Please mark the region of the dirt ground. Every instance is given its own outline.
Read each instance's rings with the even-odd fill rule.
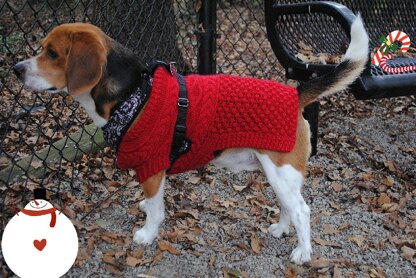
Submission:
[[[318,154],[310,159],[308,175],[304,185],[303,196],[310,207],[314,256],[312,262],[303,266],[290,264],[289,257],[297,242],[293,226],[289,236],[277,239],[266,232],[269,225],[277,222],[280,210],[276,197],[260,172],[235,174],[209,166],[202,170],[169,177],[166,189],[166,219],[155,242],[149,246],[137,246],[132,243],[133,233],[144,224],[145,214],[138,209],[138,202],[144,197],[140,186],[127,175],[123,176],[112,170],[114,153],[107,149],[99,156],[84,156],[77,167],[64,163],[61,168],[62,175],[73,180],[72,184],[51,179],[45,187],[54,189],[58,181],[65,205],[64,211],[76,225],[80,240],[80,248],[76,265],[63,277],[309,277],[416,277],[416,97],[406,97],[366,101],[355,100],[351,94],[343,92],[321,101]],[[234,9],[218,16],[225,27],[220,31],[229,34],[220,38],[221,51],[217,58],[221,72],[261,76],[260,68],[269,74],[263,77],[276,79],[280,70],[270,70],[275,64],[275,58],[267,43],[260,44],[265,53],[259,53],[257,40],[261,42],[265,39],[264,28],[255,23],[246,24],[246,19],[259,17],[259,22],[263,22],[261,14],[253,16],[244,9]],[[64,111],[56,117],[66,121],[71,111]],[[0,277],[8,275],[5,266],[0,265]],[[236,24],[222,17],[241,18]],[[103,172],[109,179],[102,182],[98,174]],[[53,139],[60,139],[64,133],[53,133]],[[240,62],[233,64],[221,60],[233,59]],[[247,45],[240,45],[244,38],[251,42]],[[54,107],[61,100],[55,99],[50,104]],[[33,123],[32,129],[38,132],[39,127]],[[23,90],[22,99],[30,99]],[[18,84],[14,79],[8,79],[9,83]],[[29,183],[28,189],[38,185]],[[242,52],[247,47],[253,51]]]
[[[134,232],[144,224],[145,214],[138,209],[138,202],[144,197],[140,185],[126,177],[102,182],[93,182],[89,179],[74,179],[74,184],[60,183],[62,198],[66,205],[63,210],[73,221],[77,228],[80,240],[80,248],[76,264],[64,277],[284,277],[416,277],[416,167],[416,111],[415,96],[366,101],[355,100],[349,93],[341,93],[321,101],[318,154],[310,159],[308,175],[302,193],[312,212],[311,218],[314,256],[312,262],[303,266],[295,266],[289,262],[289,257],[297,242],[293,226],[289,236],[277,239],[267,233],[268,226],[278,220],[279,207],[276,197],[260,172],[235,174],[209,166],[202,170],[169,177],[165,195],[167,217],[161,228],[160,235],[152,245],[143,247],[134,245],[131,240]],[[109,174],[111,160],[103,156],[102,161],[109,160],[101,170]],[[81,164],[99,159],[84,156]],[[0,265],[0,275],[7,275],[6,268]],[[60,203],[53,204],[60,209]]]
[[[138,201],[143,196],[140,188],[134,181],[121,189],[108,187],[117,193],[78,225],[80,235],[81,249],[77,263],[65,277],[149,277],[244,277],[344,277],[416,277],[415,239],[416,221],[415,181],[416,173],[416,111],[415,98],[411,97],[366,101],[358,101],[345,92],[322,101],[318,155],[310,159],[310,167],[303,194],[312,211],[311,216],[314,258],[312,262],[303,266],[295,266],[290,263],[289,256],[296,244],[295,233],[292,226],[290,235],[279,239],[273,238],[267,231],[268,226],[277,221],[279,212],[276,197],[260,172],[235,174],[209,166],[204,170],[170,177],[166,190],[166,207],[167,217],[161,228],[160,235],[152,245],[144,247],[132,245],[131,240],[134,231],[144,223],[145,215],[137,209]],[[82,189],[74,197],[79,200],[83,200]]]

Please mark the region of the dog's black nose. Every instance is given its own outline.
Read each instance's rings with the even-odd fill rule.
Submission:
[[[23,76],[26,70],[26,68],[24,64],[20,62],[21,63],[16,64],[13,68],[13,70],[17,77],[20,78]]]

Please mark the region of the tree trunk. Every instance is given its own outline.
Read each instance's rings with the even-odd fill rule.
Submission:
[[[191,72],[191,66],[185,62],[184,58],[177,44],[178,28],[175,19],[175,12],[173,0],[117,0],[115,1],[94,1],[92,9],[93,13],[91,21],[102,28],[107,34],[136,53],[144,63],[149,63],[153,60],[161,60],[167,62],[173,61],[177,62],[179,71],[184,73]]]

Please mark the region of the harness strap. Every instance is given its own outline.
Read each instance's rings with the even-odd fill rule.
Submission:
[[[179,86],[179,96],[177,104],[178,106],[178,113],[176,122],[175,127],[171,149],[170,158],[170,163],[171,167],[178,158],[190,150],[192,143],[186,136],[186,124],[187,110],[189,105],[189,101],[187,97],[187,91],[184,77],[179,74],[175,74],[178,80]],[[171,170],[169,168],[168,172]]]
[[[162,66],[170,72],[174,76],[177,78],[179,86],[179,93],[177,105],[178,107],[178,113],[175,126],[171,148],[170,157],[170,167],[167,172],[169,172],[176,160],[181,156],[186,153],[190,150],[192,144],[191,140],[186,137],[186,120],[189,103],[187,90],[184,76],[183,76],[178,73],[174,63],[172,62],[168,64],[160,61],[155,61],[149,66],[150,74],[153,75],[157,67]]]

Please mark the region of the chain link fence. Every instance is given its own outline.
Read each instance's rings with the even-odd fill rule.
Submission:
[[[87,186],[93,193],[95,186],[111,183],[126,183],[134,178],[131,172],[117,170],[115,163],[115,153],[105,145],[100,130],[96,128],[78,103],[63,94],[53,95],[26,90],[13,74],[13,65],[38,53],[41,39],[56,26],[64,23],[81,21],[93,23],[103,29],[108,35],[134,51],[145,63],[155,59],[177,62],[180,70],[185,73],[196,73],[198,69],[198,58],[199,33],[205,29],[199,22],[199,13],[203,1],[194,0],[110,0],[104,1],[82,0],[0,0],[0,87],[0,210],[2,231],[9,218],[31,198],[33,189],[39,187],[47,187],[51,199],[60,202],[65,192],[76,191],[82,186]],[[217,2],[216,39],[216,51],[214,55],[217,73],[235,74],[283,81],[284,70],[278,63],[267,39],[262,0],[244,1],[223,0]],[[91,202],[98,203],[102,195],[92,194]]]

